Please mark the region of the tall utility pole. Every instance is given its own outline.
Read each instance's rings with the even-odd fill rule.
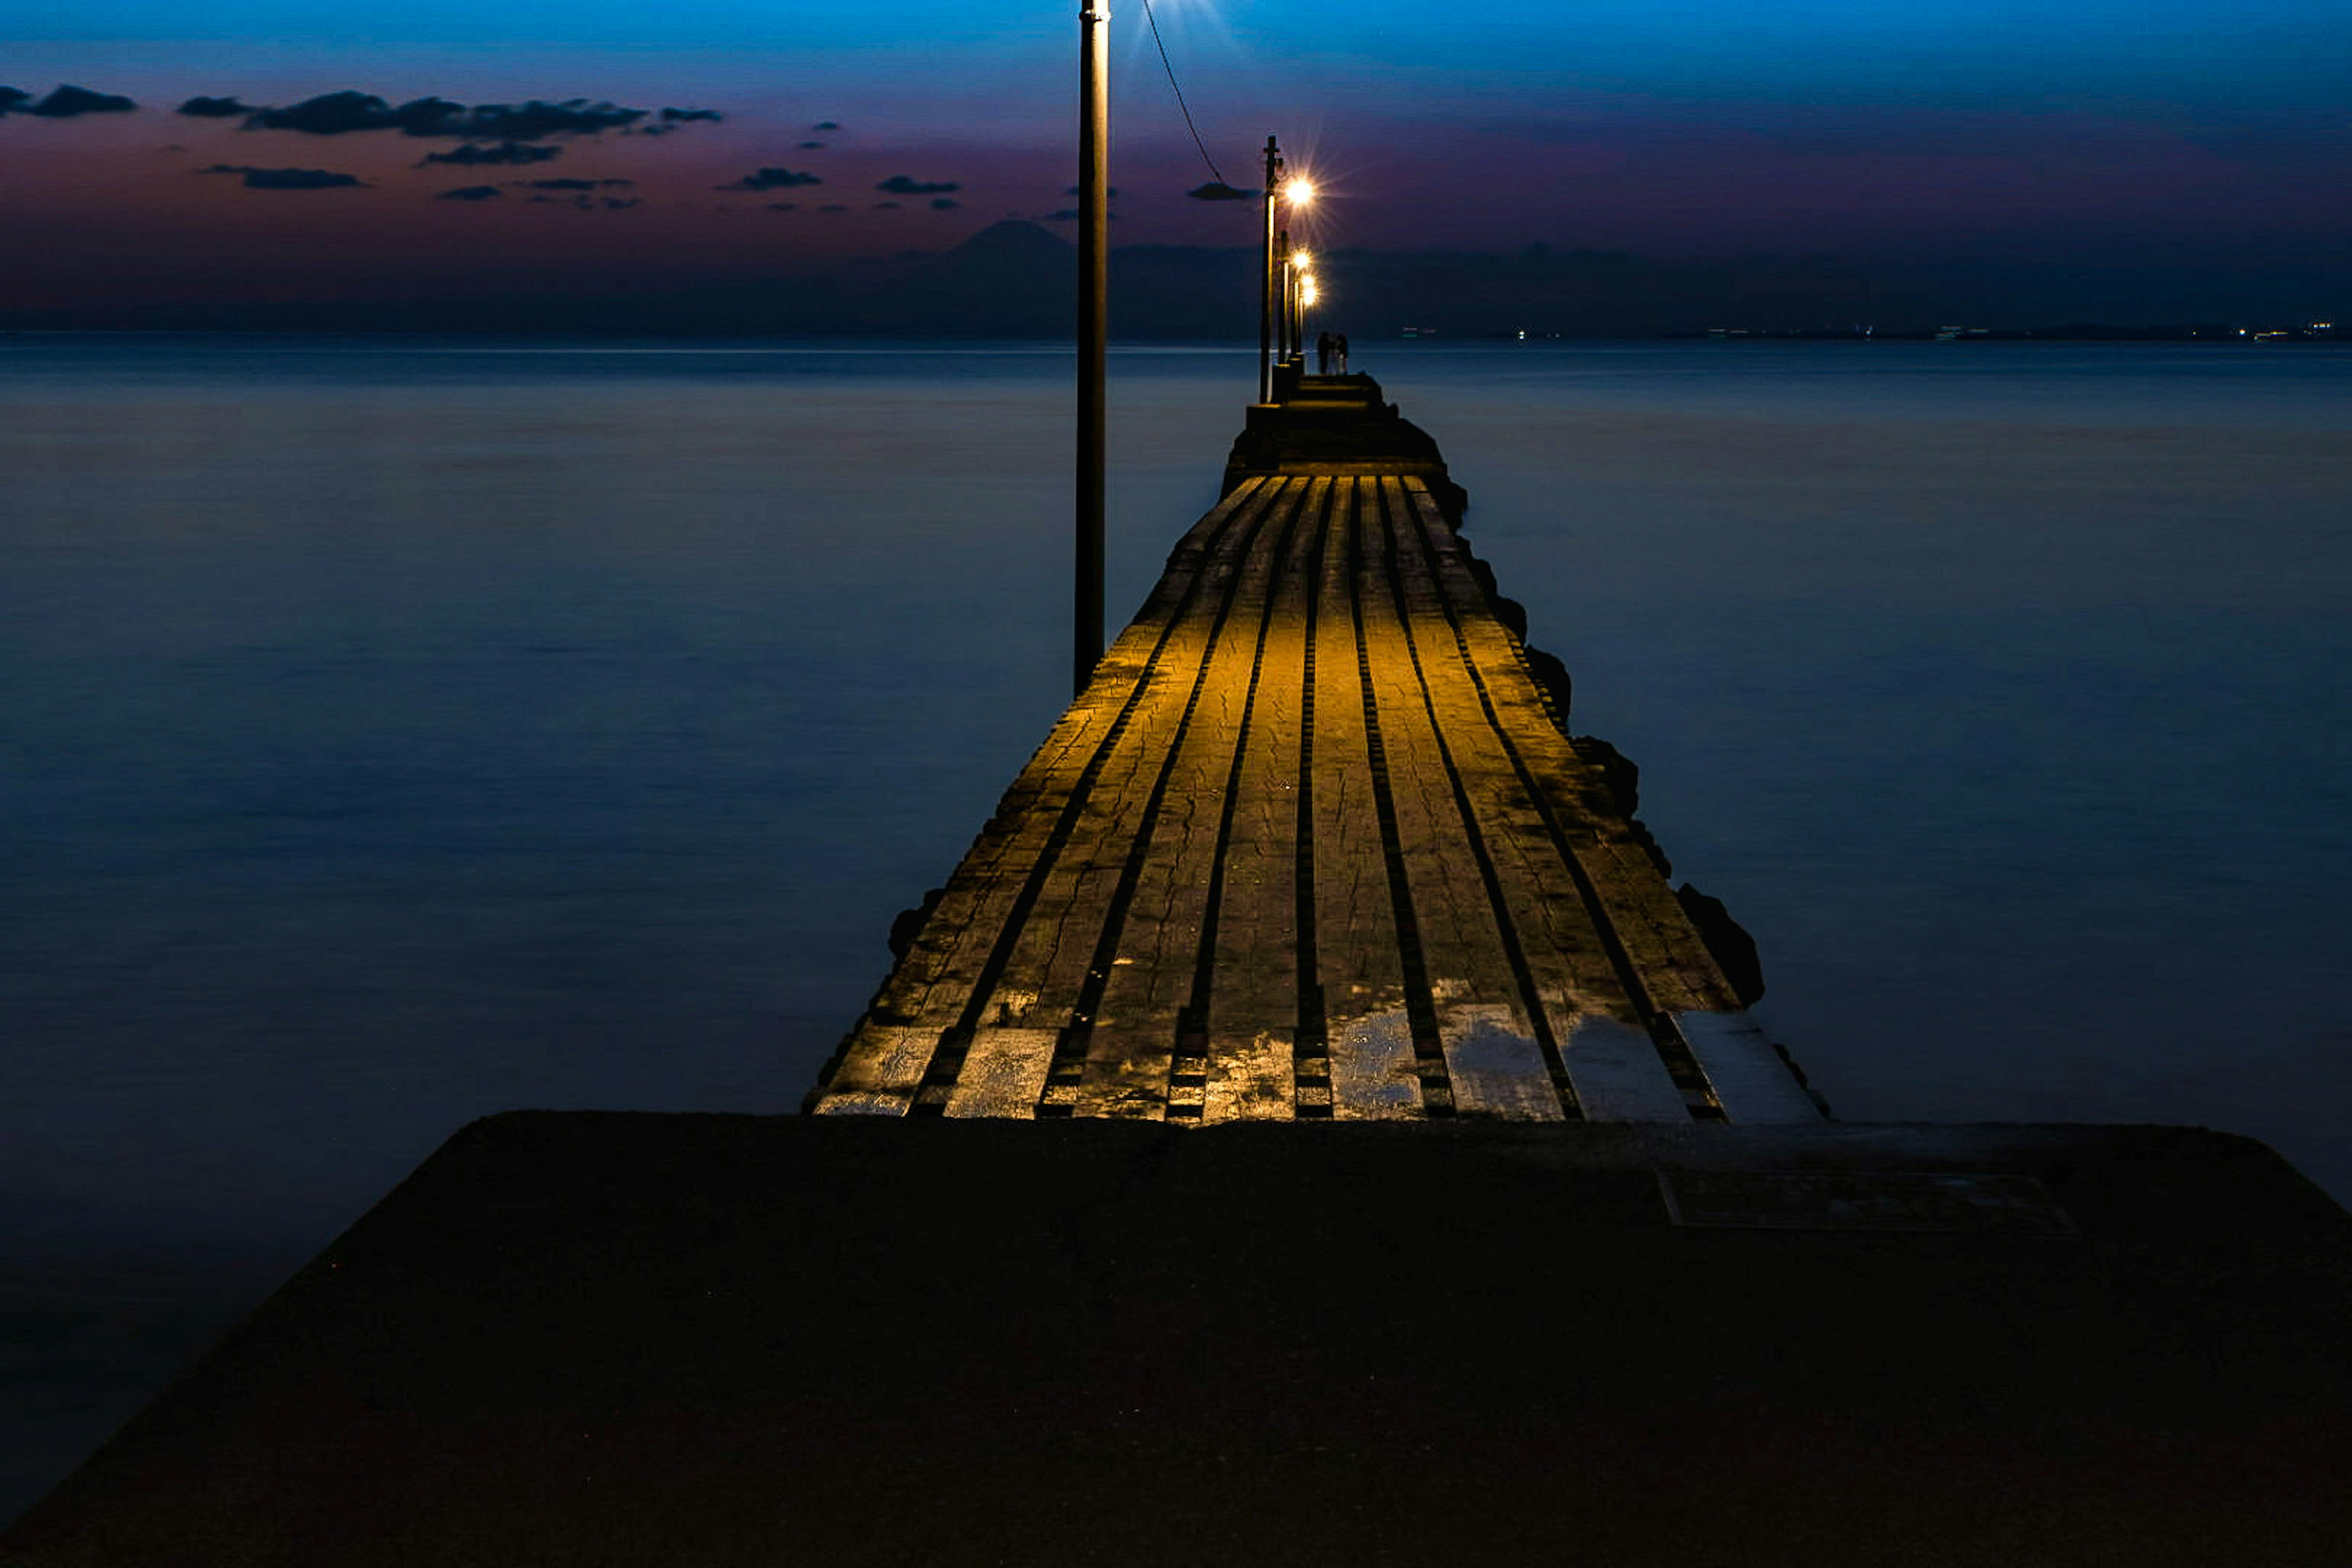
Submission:
[[[1079,132],[1079,244],[1077,300],[1078,345],[1074,646],[1074,693],[1084,693],[1101,658],[1104,642],[1105,489],[1107,342],[1108,12],[1106,0],[1081,0],[1081,64]]]
[[[1276,300],[1276,205],[1278,198],[1277,179],[1283,165],[1276,137],[1269,134],[1265,150],[1264,244],[1258,401],[1262,404],[1271,402]]]

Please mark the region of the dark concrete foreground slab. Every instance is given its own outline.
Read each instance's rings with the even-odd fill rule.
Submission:
[[[1377,1125],[1166,1126],[525,1113],[469,1126],[4,1539],[9,1564],[1039,1563],[2342,1563],[2352,1552],[2352,1220],[2257,1143],[2176,1129]]]

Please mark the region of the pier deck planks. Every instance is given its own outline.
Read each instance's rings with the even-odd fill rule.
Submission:
[[[1002,802],[810,1100],[817,1113],[1118,1117],[1198,1122],[1240,1119],[1811,1120],[1814,1104],[1749,1020],[1597,767],[1560,730],[1514,635],[1496,614],[1438,489],[1376,464],[1328,462],[1248,477],[1184,537],[1154,593]]]
[[[1375,789],[1360,673],[1349,540],[1354,529],[1355,481],[1349,479],[1333,503],[1338,514],[1323,552],[1311,645],[1314,650],[1312,766],[1304,782],[1311,795],[1310,895],[1316,931],[1315,1007],[1320,1015],[1333,1117],[1339,1120],[1398,1120],[1422,1117],[1426,1099],[1418,1069],[1392,883]]]

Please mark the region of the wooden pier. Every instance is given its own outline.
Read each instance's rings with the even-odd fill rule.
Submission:
[[[1360,377],[1297,380],[1286,403],[1255,407],[1227,473],[1228,494],[1178,542],[1157,588],[1002,800],[810,1100],[820,1114],[1233,1120],[1817,1121],[1817,1104],[1753,1023],[1612,789],[1607,758],[1575,742],[1460,537],[1460,500],[1432,443]]]

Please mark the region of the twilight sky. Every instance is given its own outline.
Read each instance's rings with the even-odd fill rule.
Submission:
[[[1068,205],[1076,0],[1045,4],[525,0],[339,7],[315,0],[37,0],[0,47],[0,289],[16,310],[254,299],[402,297],[567,279],[751,279],[850,258],[945,247],[1008,214],[1045,219]],[[1393,249],[1618,248],[1657,258],[1832,255],[1849,264],[2265,271],[2310,277],[2340,300],[2352,279],[2352,120],[2343,106],[2352,11],[2338,0],[1587,0],[1474,10],[1428,0],[1160,0],[1160,20],[1195,114],[1228,178],[1247,184],[1252,148],[1276,132],[1330,190],[1318,242]],[[1114,167],[1120,244],[1246,245],[1249,206],[1185,199],[1204,178],[1150,47],[1141,0],[1115,0]],[[348,101],[254,120],[340,91],[443,105],[401,117]],[[480,107],[575,100],[586,110],[518,120]],[[134,110],[50,93],[62,83],[133,100]],[[209,116],[176,112],[192,99],[223,100]]]

